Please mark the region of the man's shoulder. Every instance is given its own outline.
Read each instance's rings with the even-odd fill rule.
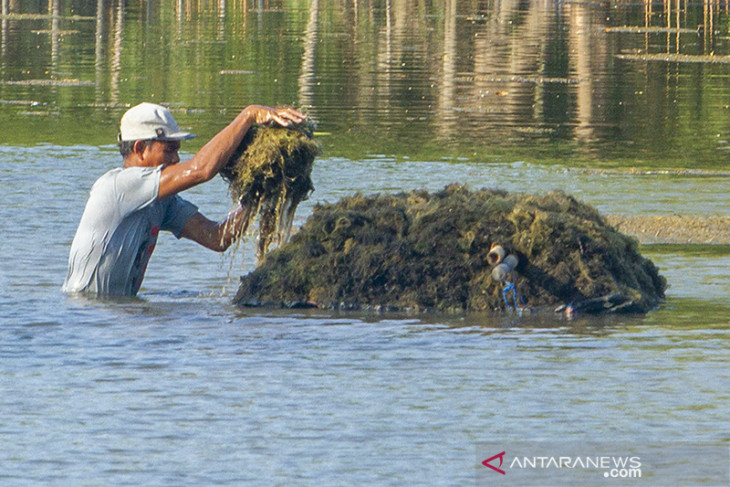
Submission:
[[[156,177],[155,173],[159,173],[159,168],[153,167],[142,167],[135,166],[126,168],[124,167],[119,167],[111,169],[98,178],[94,184],[94,189],[102,189],[110,185],[116,187],[120,182],[124,181],[123,187],[129,186],[129,181],[142,180]]]
[[[121,208],[123,213],[128,213],[150,205],[156,201],[159,187],[159,168],[151,167],[132,167],[126,168],[119,167],[110,170],[97,179],[90,192],[90,199],[101,205],[110,205]]]
[[[150,167],[136,166],[126,167],[120,166],[109,170],[98,179],[111,179],[123,176],[130,177],[144,177],[156,172],[160,172],[161,167]]]

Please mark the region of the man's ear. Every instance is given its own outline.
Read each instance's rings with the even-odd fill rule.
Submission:
[[[136,140],[133,145],[132,149],[132,153],[133,152],[141,156],[144,152],[147,146],[146,142],[142,140]]]

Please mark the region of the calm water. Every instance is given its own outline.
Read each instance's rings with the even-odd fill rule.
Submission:
[[[315,167],[315,193],[296,216],[301,223],[315,204],[352,194],[440,188],[451,181],[532,193],[561,188],[611,214],[730,214],[727,192],[728,65],[700,62],[709,53],[728,55],[725,9],[713,13],[712,37],[685,31],[704,23],[701,7],[683,12],[681,30],[647,30],[642,5],[617,2],[612,7],[545,2],[480,2],[362,2],[300,2],[203,2],[199,11],[187,2],[138,2],[120,9],[116,2],[53,2],[55,22],[40,2],[10,2],[16,14],[3,17],[0,98],[0,485],[474,485],[480,467],[477,450],[479,442],[535,440],[641,442],[730,441],[730,413],[730,248],[726,246],[644,246],[670,283],[665,304],[647,316],[564,320],[557,317],[368,315],[239,310],[229,304],[239,276],[255,265],[244,249],[221,256],[168,235],[161,236],[139,299],[98,301],[67,297],[60,292],[70,243],[92,182],[120,162],[113,144],[116,123],[125,106],[145,98],[172,103],[179,121],[202,136],[183,148],[191,152],[247,102],[304,104],[319,119],[326,151]],[[217,180],[185,193],[209,217],[222,217],[230,206],[224,182]],[[628,57],[662,52],[696,56],[691,63]],[[651,26],[675,21],[655,6]],[[727,485],[726,478],[697,481],[697,485]]]

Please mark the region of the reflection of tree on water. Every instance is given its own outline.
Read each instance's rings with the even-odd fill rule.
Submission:
[[[313,0],[311,4],[309,21],[308,21],[304,38],[304,51],[302,57],[302,64],[299,79],[299,89],[298,102],[301,107],[312,110],[316,108],[313,102],[313,98],[316,80],[316,74],[315,70],[316,60],[316,51],[318,27],[319,0]]]
[[[121,60],[123,42],[124,14],[124,0],[117,0],[116,13],[114,23],[114,40],[111,64],[111,86],[109,100],[112,104],[118,103],[119,99],[119,90],[120,74],[122,69]]]
[[[486,134],[495,141],[558,138],[588,146],[619,131],[627,113],[621,104],[630,94],[617,93],[629,70],[647,73],[645,79],[629,79],[636,92],[660,92],[680,82],[678,63],[687,62],[686,55],[699,62],[715,61],[725,56],[715,53],[720,17],[728,14],[728,2],[713,0],[696,5],[684,0],[669,0],[663,3],[618,1],[600,4],[510,0],[477,2],[400,0],[313,0],[294,4],[281,0],[175,0],[128,2],[121,0],[48,0],[38,1],[2,0],[2,66],[20,66],[29,54],[18,47],[35,42],[25,27],[30,22],[47,22],[49,44],[41,44],[31,67],[2,70],[3,84],[65,76],[97,86],[88,102],[97,105],[127,103],[130,97],[152,94],[160,100],[207,108],[223,100],[238,105],[255,98],[273,102],[296,103],[346,115],[332,118],[332,124],[365,129],[373,125],[399,131],[417,124],[418,133],[431,134],[440,142],[480,143]],[[71,47],[61,29],[74,22],[81,29],[94,22],[93,74],[81,70],[92,61],[78,59],[86,54]],[[659,54],[671,55],[664,78],[652,75],[653,68],[635,65],[623,70],[618,62],[657,63]],[[254,73],[258,78],[241,79],[241,73]],[[58,105],[71,102],[59,97]],[[223,81],[220,72],[230,73]],[[200,93],[210,93],[208,101]]]
[[[458,132],[458,116],[450,109],[456,105],[456,87],[458,46],[457,35],[456,0],[448,0],[444,14],[443,58],[438,99],[437,119],[438,117],[437,132],[443,137],[452,137]]]
[[[9,22],[7,18],[9,11],[9,0],[1,0],[2,2],[0,11],[2,15],[0,38],[0,56],[2,56],[3,65],[6,55],[6,46],[8,42],[8,26]]]
[[[589,142],[593,137],[593,128],[611,116],[606,112],[609,106],[609,95],[605,83],[599,83],[593,73],[600,73],[609,60],[608,44],[605,38],[605,34],[595,33],[595,26],[605,22],[608,14],[604,9],[591,9],[583,5],[578,4],[571,6],[570,19],[569,51],[574,54],[571,58],[570,70],[580,82],[577,85],[575,97],[575,138],[581,142]]]

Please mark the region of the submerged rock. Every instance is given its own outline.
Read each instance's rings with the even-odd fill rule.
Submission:
[[[235,302],[242,306],[307,306],[342,309],[472,310],[497,310],[510,308],[567,305],[574,311],[646,312],[663,300],[666,283],[651,261],[639,255],[637,241],[609,226],[595,209],[560,191],[543,195],[515,194],[487,189],[473,191],[456,184],[436,193],[414,191],[396,194],[357,195],[316,207],[312,215],[288,243],[270,253],[258,268],[242,278]],[[487,257],[496,243],[518,263],[512,272],[495,270],[500,258]]]

